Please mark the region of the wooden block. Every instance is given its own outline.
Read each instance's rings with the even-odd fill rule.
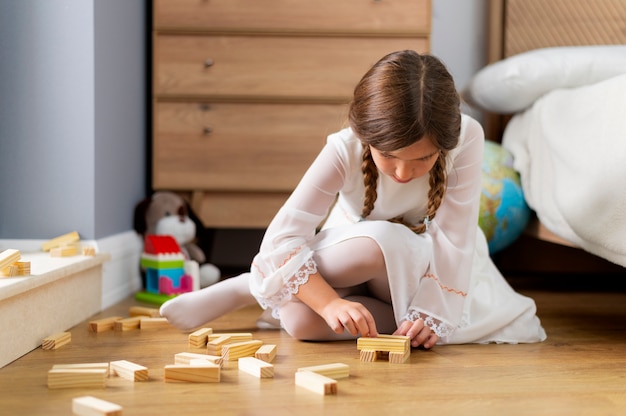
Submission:
[[[109,362],[97,362],[95,363],[85,363],[63,364],[57,364],[53,365],[52,369],[61,370],[65,369],[66,370],[78,370],[95,369],[104,370],[107,377],[109,374]]]
[[[255,357],[266,362],[273,362],[275,358],[276,354],[277,346],[273,344],[265,344],[260,347],[255,353]]]
[[[218,382],[220,381],[220,366],[218,365],[207,362],[206,364],[198,365],[199,364],[191,365],[166,365],[164,368],[164,376],[165,382],[193,382],[197,383]]]
[[[274,378],[274,366],[269,363],[254,357],[243,357],[238,360],[238,369],[259,378]]]
[[[227,336],[229,337],[231,343],[252,340],[253,338],[252,333],[246,332],[242,333],[213,333],[208,335],[208,340],[209,342],[222,337]]]
[[[15,249],[7,249],[0,253],[0,271],[8,267],[20,259],[21,257],[20,251]]]
[[[220,366],[223,362],[223,358],[220,356],[205,354],[185,352],[175,354],[175,364],[184,365],[191,365],[193,360],[203,360]]]
[[[226,344],[222,345],[222,356],[225,361],[232,361],[237,360],[242,357],[248,357],[253,356],[258,349],[263,343],[262,341],[258,340],[250,340],[241,342]]]
[[[347,364],[339,363],[332,363],[323,365],[313,366],[299,368],[297,371],[310,371],[333,379],[337,379],[349,377],[349,367]]]
[[[141,317],[135,316],[136,317],[131,317],[118,320],[114,322],[114,331],[125,331],[139,329],[140,327],[140,321]]]
[[[133,306],[129,308],[129,316],[132,317],[143,317],[141,316],[156,318],[161,316],[159,310],[160,309],[147,307],[137,306]]]
[[[106,388],[106,379],[108,372],[103,369],[78,369],[54,368],[48,371],[48,386],[50,389],[63,388]]]
[[[31,265],[30,261],[18,261],[13,265],[17,266],[18,270],[18,275],[21,276],[29,276],[31,273]]]
[[[85,256],[94,256],[96,255],[96,251],[95,247],[91,246],[85,246],[83,247],[82,248],[82,255]]]
[[[373,350],[361,349],[360,354],[360,361],[363,362],[372,362],[377,361],[378,357],[377,355],[377,351]]]
[[[195,331],[188,336],[189,348],[205,348],[207,344],[208,340],[208,336],[212,334],[212,328],[202,328]]]
[[[97,332],[95,333],[111,330],[114,328],[114,325],[117,320],[123,319],[122,317],[118,316],[109,317],[90,321],[88,325],[91,332]]]
[[[16,261],[4,269],[0,269],[0,277],[9,277],[26,276],[30,276],[31,272],[30,265],[30,261]]]
[[[222,346],[226,344],[241,342],[245,341],[252,340],[252,333],[214,333],[208,335],[207,349],[207,353],[213,355],[222,355]]]
[[[403,353],[410,349],[410,338],[406,336],[384,335],[382,334],[375,338],[365,337],[357,338],[357,349],[360,350],[362,349],[380,351],[391,351]]]
[[[140,329],[144,330],[147,329],[159,329],[172,328],[171,324],[167,320],[167,318],[162,317],[156,318],[141,317],[140,322]]]
[[[69,243],[80,241],[80,238],[78,232],[75,231],[59,236],[47,241],[42,244],[42,250],[45,252],[49,251],[54,248]]]
[[[382,334],[375,338],[362,337],[357,340],[357,349],[360,350],[360,360],[366,362],[375,361],[382,358],[386,358],[393,363],[402,363],[406,362],[410,355],[410,340],[408,336],[390,335],[386,335]]]
[[[83,396],[72,399],[72,414],[79,416],[121,416],[123,408],[120,405],[90,396]]]
[[[78,251],[76,247],[74,246],[61,246],[59,247],[55,247],[49,250],[52,257],[69,257],[77,255]]]
[[[295,385],[302,387],[319,394],[326,395],[337,394],[337,381],[328,377],[308,371],[297,371],[295,374]]]
[[[58,348],[71,342],[71,332],[60,332],[47,337],[43,339],[42,344],[42,350],[53,350]]]
[[[399,352],[394,352],[392,351],[388,353],[389,355],[388,359],[390,363],[394,363],[401,364],[407,361],[407,360],[410,356],[410,350],[403,353]]]
[[[148,368],[125,360],[119,360],[110,362],[110,367],[112,374],[116,375],[125,379],[132,381],[144,381],[148,380]]]
[[[231,337],[228,335],[222,335],[218,337],[211,340],[209,335],[209,340],[207,343],[207,347],[206,352],[210,355],[217,355],[222,356],[222,347],[223,345],[234,341],[231,341]]]

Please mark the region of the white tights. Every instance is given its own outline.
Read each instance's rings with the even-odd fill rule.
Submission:
[[[396,329],[384,259],[381,250],[375,241],[366,237],[359,237],[343,241],[333,246],[316,251],[314,256],[319,272],[340,295],[350,300],[361,303],[374,315],[379,333],[391,333]],[[166,317],[171,324],[183,330],[193,329],[236,309],[255,303],[255,299],[249,291],[249,273],[244,273],[238,276],[226,279],[201,290],[181,295],[163,304],[160,310],[162,316]],[[281,307],[281,324],[288,333],[298,339],[323,341],[330,340],[350,339],[354,337],[347,333],[337,334],[331,330],[323,319],[307,306],[295,298]]]

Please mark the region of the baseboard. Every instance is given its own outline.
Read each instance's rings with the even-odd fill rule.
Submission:
[[[141,279],[139,270],[140,256],[143,249],[143,243],[141,237],[132,230],[97,240],[82,240],[84,244],[94,245],[98,252],[110,253],[111,259],[104,263],[102,269],[102,310],[108,307],[141,290]],[[36,252],[41,250],[41,244],[48,240],[14,240],[0,240],[0,251],[10,248],[18,249],[23,252]]]
[[[140,258],[143,247],[143,243],[141,237],[133,231],[129,231],[95,241],[99,252],[105,252],[111,254],[111,259],[103,265],[102,309],[106,308],[115,304],[141,289],[140,264]]]

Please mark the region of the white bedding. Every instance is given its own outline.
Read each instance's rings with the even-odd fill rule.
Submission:
[[[544,95],[525,111],[515,115],[508,124],[503,137],[503,146],[512,152],[515,160],[515,167],[520,173],[525,196],[530,207],[535,210],[540,220],[550,231],[592,253],[626,267],[626,73],[603,81],[572,89],[556,89]]]

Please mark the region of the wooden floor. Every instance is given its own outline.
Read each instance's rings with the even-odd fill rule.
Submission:
[[[35,350],[0,370],[0,415],[70,415],[72,398],[89,394],[122,405],[124,415],[334,415],[401,415],[405,414],[470,415],[615,415],[626,413],[626,293],[622,289],[596,293],[535,288],[520,290],[535,299],[549,339],[544,343],[524,345],[474,345],[440,346],[430,351],[414,350],[406,364],[391,364],[387,362],[361,363],[355,342],[327,343],[306,343],[295,341],[279,330],[256,330],[254,324],[259,312],[258,308],[245,308],[209,324],[217,331],[253,331],[254,338],[278,345],[274,379],[259,379],[239,371],[233,363],[223,367],[221,383],[200,384],[163,382],[163,366],[174,363],[174,354],[188,350],[187,335],[174,329],[144,331],[89,333],[86,321],[72,329],[72,343],[54,351]],[[72,389],[50,390],[47,386],[47,371],[56,363],[104,362],[124,359],[149,367],[149,381],[133,383],[117,377],[108,379],[105,389]],[[294,385],[294,373],[298,367],[340,362],[350,365],[351,377],[339,380],[337,395],[321,396]],[[127,316],[129,307],[136,303],[130,299],[100,313],[98,317],[117,315]],[[597,277],[589,276],[590,288]]]

